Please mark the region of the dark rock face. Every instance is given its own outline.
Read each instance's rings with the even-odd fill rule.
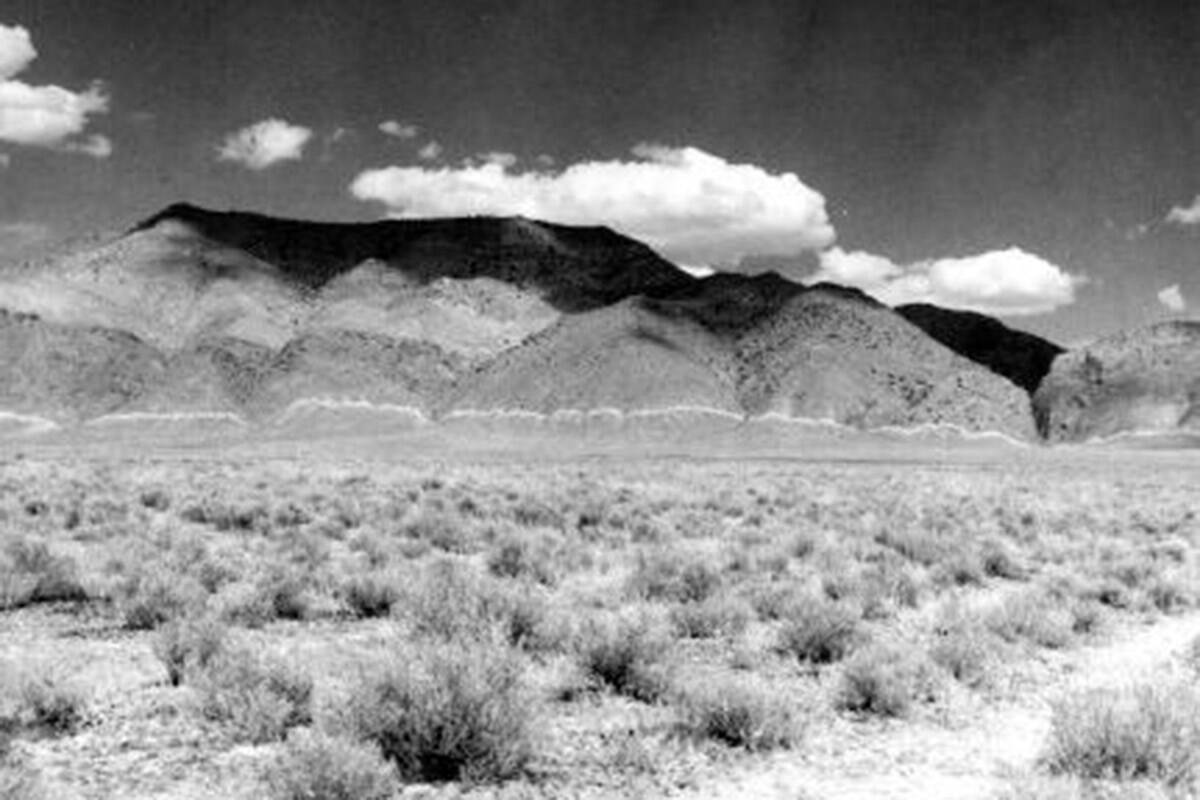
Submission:
[[[1059,356],[1033,399],[1039,430],[1050,441],[1081,441],[1125,433],[1142,432],[1165,433],[1200,429],[1200,322],[1170,322],[1112,336]]]
[[[686,289],[696,280],[656,255],[649,247],[604,227],[572,227],[518,218],[479,217],[388,221],[348,224],[295,221],[242,212],[217,212],[178,203],[140,223],[132,232],[149,231],[164,223],[184,224],[209,241],[241,250],[275,267],[298,284],[313,291],[366,261],[382,262],[424,284],[440,278],[463,280],[487,276],[542,292],[550,302],[564,310],[577,311],[608,304],[634,294],[658,295]]]
[[[979,313],[946,309],[926,304],[911,304],[897,307],[896,311],[903,317],[952,350],[1007,378],[1031,395],[1035,392],[1057,356],[1064,352],[1063,348],[1032,334],[1010,328],[997,320]]]

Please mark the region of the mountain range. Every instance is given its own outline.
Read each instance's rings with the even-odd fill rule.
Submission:
[[[856,290],[828,284],[803,286],[774,274],[695,277],[660,258],[651,248],[606,228],[562,226],[518,217],[484,217],[343,224],[301,222],[179,204],[117,234],[0,275],[0,411],[41,417],[65,425],[117,414],[223,414],[256,424],[268,423],[306,400],[401,406],[430,419],[467,412],[657,411],[707,409],[732,415],[822,419],[856,428],[950,426],[967,431],[995,431],[1019,438],[1081,439],[1141,426],[1193,426],[1200,384],[1175,381],[1176,371],[1195,367],[1197,333],[1187,325],[1073,352],[982,315],[921,305],[890,308]],[[1157,400],[1121,400],[1132,392]]]

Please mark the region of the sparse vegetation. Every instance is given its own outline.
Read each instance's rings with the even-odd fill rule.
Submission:
[[[1006,701],[1013,687],[1036,686],[1038,665],[1144,617],[1193,609],[1198,524],[1188,475],[1156,474],[1154,484],[1044,466],[1026,473],[1009,470],[881,470],[813,464],[624,464],[599,467],[358,465],[207,462],[102,465],[34,462],[0,464],[0,639],[30,675],[54,674],[52,684],[8,691],[0,708],[0,738],[43,759],[64,735],[137,736],[152,727],[172,769],[218,742],[239,742],[238,757],[261,764],[266,789],[274,798],[386,798],[403,781],[452,781],[469,797],[478,783],[518,782],[498,791],[569,796],[606,771],[626,771],[609,794],[660,795],[758,752],[863,730],[868,716],[915,718]],[[1054,782],[1132,775],[1143,781],[1187,783],[1183,724],[1171,714],[1188,701],[1174,699],[1111,701],[1112,713],[1092,720],[1081,704],[1059,712]],[[0,775],[17,787],[76,780],[69,769],[42,776],[15,755]],[[842,716],[837,726],[810,724],[822,714]],[[67,686],[94,686],[86,702]]]

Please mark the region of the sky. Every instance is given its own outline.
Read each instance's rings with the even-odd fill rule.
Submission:
[[[1148,0],[532,0],[0,0],[0,261],[17,259],[66,236],[124,228],[175,201],[294,217],[347,221],[479,213],[516,214],[568,223],[605,224],[646,242],[692,271],[777,269],[792,278],[850,283],[889,303],[925,301],[981,311],[1067,344],[1165,318],[1188,316],[1200,290],[1200,4]]]

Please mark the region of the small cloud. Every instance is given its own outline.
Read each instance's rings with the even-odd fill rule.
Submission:
[[[378,129],[386,135],[403,140],[409,140],[418,136],[420,132],[418,126],[401,122],[396,120],[390,120],[380,123]]]
[[[305,146],[314,133],[309,128],[291,124],[281,119],[273,118],[262,121],[230,134],[218,149],[219,160],[239,163],[253,170],[261,170],[283,161],[301,160]]]
[[[99,159],[109,158],[113,151],[113,146],[111,141],[108,137],[98,134],[94,134],[84,139],[67,143],[63,149],[69,152],[81,153]]]
[[[753,164],[736,164],[693,147],[674,148],[642,144],[632,150],[632,160],[575,163],[557,172],[538,170],[515,172],[501,160],[452,168],[394,167],[364,171],[352,184],[351,193],[360,199],[383,203],[394,217],[409,217],[478,214],[522,215],[570,224],[607,225],[650,244],[675,262],[696,266],[733,265],[748,255],[793,255],[830,246],[836,236],[825,212],[825,198],[791,173],[772,173]]]
[[[1169,224],[1175,224],[1183,226],[1189,226],[1200,224],[1200,195],[1198,195],[1189,206],[1175,206],[1168,213],[1165,218],[1165,222]]]
[[[430,141],[418,151],[418,157],[423,160],[428,161],[432,161],[437,159],[441,156],[443,149],[441,145],[436,141]]]
[[[494,151],[479,154],[476,158],[486,164],[494,164],[506,169],[510,168],[516,165],[518,161],[518,157],[511,153]]]
[[[7,169],[11,164],[11,156],[6,153],[0,153],[0,169]]]
[[[350,136],[352,133],[351,129],[346,127],[338,127],[333,131],[331,132],[327,138],[328,144],[335,144],[339,143]]]
[[[37,53],[28,30],[20,26],[6,26],[0,23],[0,80],[7,80],[20,73],[37,57]]]
[[[19,26],[0,25],[0,140],[20,145],[93,155],[100,150],[94,137],[80,141],[76,138],[84,133],[92,115],[108,112],[109,100],[101,84],[95,83],[83,92],[76,92],[54,85],[36,86],[14,79],[38,57],[28,30]],[[110,153],[112,148],[109,141],[107,148]]]
[[[1170,311],[1174,313],[1183,313],[1187,308],[1187,303],[1178,284],[1166,287],[1157,293],[1157,297],[1160,303]]]
[[[546,154],[539,154],[535,160],[538,165],[544,167],[552,167],[556,164],[556,160],[553,156]]]
[[[972,256],[923,261],[901,266],[882,256],[860,251],[848,252],[836,247],[820,253],[820,267],[806,282],[811,283],[825,281],[858,288],[887,304],[928,303],[944,307],[1001,315],[1026,315],[1046,313],[1074,302],[1076,288],[1086,281],[1080,276],[1072,275],[1046,260],[1017,248],[991,251]]]

